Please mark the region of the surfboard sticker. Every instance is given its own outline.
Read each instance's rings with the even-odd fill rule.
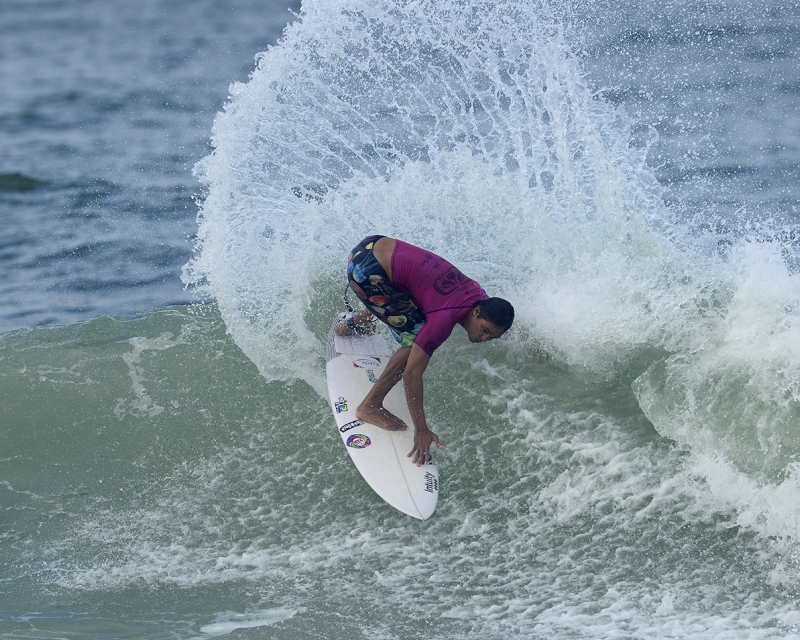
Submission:
[[[367,336],[336,336],[332,326],[329,336],[326,367],[329,396],[337,429],[347,452],[366,483],[386,502],[403,513],[419,519],[427,519],[433,514],[438,500],[439,484],[438,468],[433,462],[417,467],[407,455],[413,447],[413,426],[400,383],[386,396],[385,407],[409,425],[406,431],[390,432],[356,418],[355,410],[380,376],[394,351],[385,333],[380,332]]]
[[[348,437],[346,443],[348,447],[359,449],[363,449],[370,445],[371,441],[369,437],[365,435],[361,434],[355,434]]]
[[[361,420],[357,419],[347,423],[339,427],[339,431],[342,433],[349,431],[363,425],[364,424]]]
[[[381,368],[381,363],[380,359],[376,358],[368,357],[353,357],[353,366],[358,368],[371,369]]]

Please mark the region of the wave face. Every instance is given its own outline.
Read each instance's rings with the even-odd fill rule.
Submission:
[[[304,383],[266,382],[233,342],[215,305],[172,308],[126,318],[99,317],[87,323],[14,332],[0,336],[0,388],[3,431],[0,560],[4,569],[3,636],[202,638],[241,633],[270,638],[413,638],[602,637],[614,635],[709,638],[720,636],[778,638],[798,631],[794,546],[770,540],[742,513],[722,504],[706,479],[720,473],[709,460],[704,466],[651,429],[630,390],[630,377],[598,382],[566,373],[562,366],[504,345],[477,350],[463,339],[436,356],[428,372],[429,417],[446,446],[438,455],[443,488],[435,517],[421,523],[393,510],[370,491],[346,456],[326,402]],[[793,508],[793,493],[762,492],[762,498],[782,499],[786,510]]]

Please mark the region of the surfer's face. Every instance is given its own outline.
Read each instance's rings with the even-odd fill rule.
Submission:
[[[470,342],[476,343],[483,342],[498,338],[503,335],[504,330],[493,323],[484,318],[480,317],[480,309],[473,309],[464,325],[469,337]]]

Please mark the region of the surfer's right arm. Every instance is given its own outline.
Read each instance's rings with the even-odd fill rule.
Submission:
[[[435,442],[438,447],[442,448],[437,435],[428,428],[424,412],[423,397],[423,375],[430,359],[429,355],[417,344],[413,344],[403,375],[403,379],[408,407],[411,415],[415,431],[414,436],[414,445],[408,456],[413,456],[412,462],[418,466],[427,462],[430,458],[430,443]]]

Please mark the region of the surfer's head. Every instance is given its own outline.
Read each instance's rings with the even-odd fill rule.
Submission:
[[[500,298],[489,298],[478,302],[471,308],[463,324],[471,342],[483,342],[501,337],[512,325],[514,318],[514,307],[507,301]]]

